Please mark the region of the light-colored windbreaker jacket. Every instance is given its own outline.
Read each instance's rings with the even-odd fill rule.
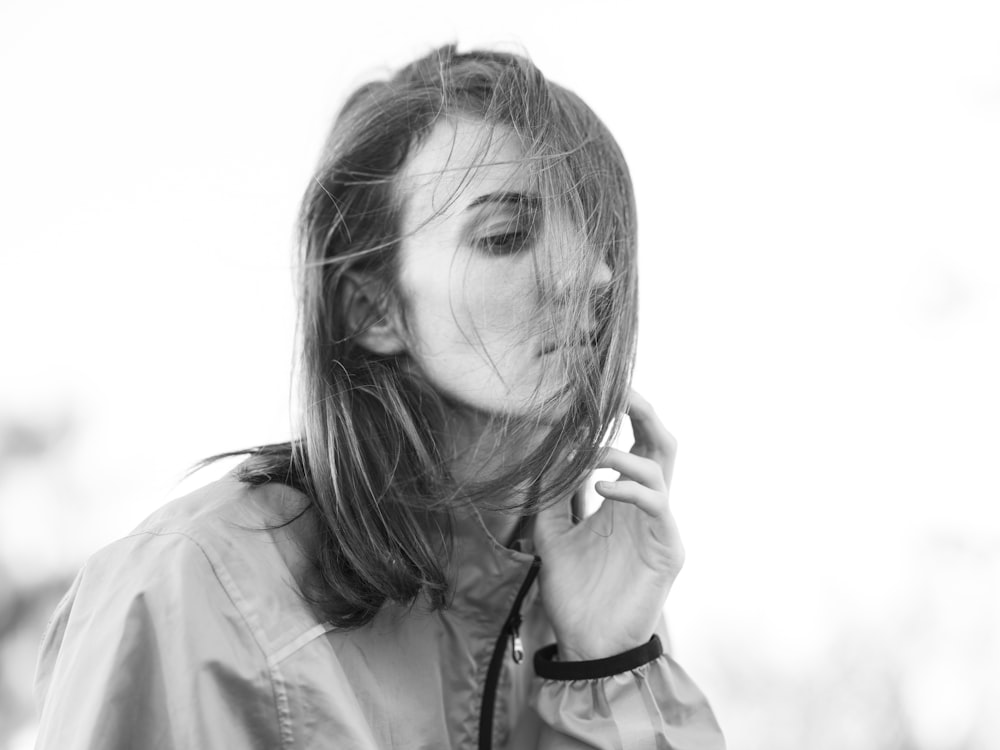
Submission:
[[[702,693],[653,638],[648,645],[608,660],[560,663],[554,656],[554,638],[533,584],[540,562],[535,555],[498,545],[476,517],[457,524],[453,563],[454,603],[444,611],[385,606],[371,625],[343,633],[319,621],[297,593],[306,569],[294,524],[278,530],[259,530],[286,520],[306,503],[303,495],[283,485],[247,486],[229,476],[161,508],[130,535],[93,554],[56,610],[43,641],[36,678],[40,725],[37,748],[44,750],[277,749],[322,748],[341,750],[520,748],[599,748],[713,750],[725,747],[719,727]]]

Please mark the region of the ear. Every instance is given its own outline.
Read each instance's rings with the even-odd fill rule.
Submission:
[[[397,354],[406,350],[406,341],[403,335],[403,329],[397,310],[375,281],[359,273],[347,273],[343,282],[347,320],[350,331],[357,331],[356,339],[361,346],[374,353],[385,355]]]

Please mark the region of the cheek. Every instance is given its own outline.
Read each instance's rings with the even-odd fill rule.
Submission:
[[[529,259],[527,272],[517,267],[506,267],[495,261],[471,264],[464,269],[453,269],[449,279],[442,275],[435,283],[425,285],[411,296],[411,330],[414,336],[412,354],[423,372],[439,388],[469,405],[493,411],[516,410],[521,399],[534,392],[541,376],[538,352],[542,341],[537,329],[541,316],[537,314],[537,291]]]
[[[463,351],[487,359],[504,355],[504,348],[515,348],[533,338],[539,317],[536,313],[537,291],[533,276],[514,263],[472,260],[463,267],[453,266],[449,273],[421,281],[411,292],[411,317],[415,321],[419,341],[415,342],[425,354],[444,353],[457,354]]]
[[[530,407],[541,385],[543,395],[564,381],[559,364],[554,357],[538,357],[552,319],[542,311],[535,260],[530,253],[507,257],[486,258],[463,246],[457,248],[452,240],[437,240],[408,245],[402,258],[400,284],[406,310],[409,350],[414,365],[442,392],[473,407],[502,412]]]
[[[475,330],[486,339],[494,339],[515,344],[519,339],[532,337],[537,319],[536,289],[533,279],[526,279],[519,268],[507,269],[490,264],[482,268],[481,272],[467,278],[463,284],[458,284],[455,292],[456,308],[462,310]]]

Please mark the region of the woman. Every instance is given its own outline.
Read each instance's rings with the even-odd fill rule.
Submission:
[[[38,672],[42,748],[613,748],[722,748],[717,724],[702,694],[663,650],[662,606],[684,558],[666,497],[676,446],[647,403],[628,389],[635,347],[636,275],[634,199],[625,162],[607,129],[577,96],[547,80],[524,58],[496,52],[460,53],[448,46],[351,95],[338,117],[302,210],[300,423],[293,443],[258,447],[232,475],[163,507],[130,535],[92,556],[61,603],[45,636]],[[587,519],[579,518],[585,481],[598,466],[618,471],[618,481],[596,483],[603,505]],[[627,410],[637,442],[629,454],[606,446]]]

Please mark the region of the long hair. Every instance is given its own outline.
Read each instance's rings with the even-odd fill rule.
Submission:
[[[367,624],[387,601],[410,604],[422,593],[431,609],[447,606],[449,588],[445,573],[450,547],[449,510],[468,504],[530,513],[572,492],[595,468],[601,449],[620,427],[634,360],[637,319],[636,232],[634,197],[625,161],[610,132],[578,96],[548,80],[523,56],[493,51],[460,52],[448,45],[410,64],[388,80],[364,84],[349,97],[335,121],[316,172],[304,196],[299,221],[298,422],[292,442],[256,447],[237,471],[238,479],[254,485],[280,481],[306,494],[317,519],[314,582],[304,594],[326,620],[343,629]],[[559,320],[595,320],[591,347],[564,346],[569,405],[552,423],[539,420],[547,404],[540,403],[532,415],[492,415],[493,424],[505,445],[534,445],[526,458],[473,482],[456,483],[444,461],[441,436],[453,405],[407,362],[408,354],[377,355],[358,343],[360,334],[377,320],[352,320],[352,295],[363,293],[379,303],[371,309],[396,310],[405,322],[405,305],[397,291],[403,203],[397,179],[406,159],[440,120],[451,117],[476,118],[492,133],[514,135],[543,198],[542,216],[561,210],[580,231],[572,265],[585,279],[601,262],[611,269],[612,279],[597,292],[582,283],[579,293],[559,299]],[[502,499],[526,484],[535,487],[528,500],[512,506]],[[553,317],[552,336],[580,335],[564,330]],[[538,279],[546,279],[543,254],[537,254]],[[555,296],[540,283],[542,300]]]

